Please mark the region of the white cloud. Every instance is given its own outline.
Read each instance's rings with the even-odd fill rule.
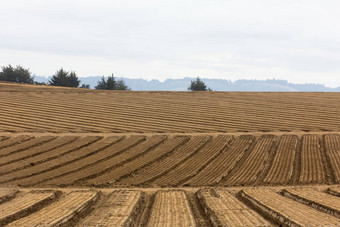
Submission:
[[[273,78],[285,79],[295,82],[319,82],[334,86],[340,86],[340,79],[335,75],[340,74],[340,28],[337,24],[340,19],[338,12],[340,2],[328,0],[320,1],[292,1],[246,0],[240,1],[232,0],[224,1],[220,0],[154,1],[143,1],[101,0],[97,1],[83,0],[70,1],[58,0],[43,1],[5,0],[0,6],[0,20],[2,24],[0,31],[0,65],[19,64],[29,68],[38,75],[50,75],[60,67],[76,70],[80,76],[105,75],[114,72],[120,76],[164,79],[169,77],[176,78],[187,76],[216,77],[225,79],[250,78],[260,79]]]

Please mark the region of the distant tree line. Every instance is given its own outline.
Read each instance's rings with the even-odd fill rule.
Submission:
[[[0,73],[0,81],[7,81],[12,82],[33,84],[44,85],[57,86],[83,88],[90,88],[90,84],[84,84],[80,85],[80,81],[75,71],[66,71],[62,68],[56,71],[56,73],[52,75],[52,78],[46,83],[41,83],[34,81],[34,77],[32,76],[30,71],[19,65],[15,67],[10,65],[6,66],[2,66]],[[97,83],[94,89],[107,90],[130,90],[123,80],[116,80],[113,74],[105,79],[104,75]],[[198,76],[197,79],[191,82],[190,87],[189,85],[188,90],[193,91],[211,91]]]
[[[0,73],[0,80],[3,81],[15,82],[20,83],[24,83],[33,84],[34,82],[34,80],[32,76],[31,77],[31,72],[27,69],[26,69],[21,66],[20,65],[15,67],[15,68],[10,65],[5,67],[1,67],[2,69]]]
[[[34,77],[32,76],[30,71],[19,65],[15,67],[10,65],[6,66],[2,66],[0,73],[0,81],[4,81],[22,83],[44,85],[70,87],[90,88],[90,84],[84,84],[80,85],[80,81],[78,77],[74,71],[66,71],[62,68],[57,71],[47,83],[42,83],[34,81]],[[97,82],[97,86],[95,86],[95,89],[108,90],[130,90],[123,80],[116,80],[113,74],[106,79],[103,75],[102,79]]]

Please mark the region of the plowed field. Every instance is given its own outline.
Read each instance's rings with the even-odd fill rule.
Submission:
[[[185,189],[119,189],[115,190],[99,189],[56,189],[52,190],[42,189],[37,190],[27,189],[16,190],[5,188],[0,188],[0,225],[17,226],[143,226],[280,226],[339,226],[340,221],[339,217],[340,197],[328,193],[327,187],[319,187],[310,188],[304,187],[257,188],[231,189],[223,188]]]
[[[0,226],[225,226],[340,226],[340,183],[340,94],[334,93],[170,92],[100,91],[96,90],[10,84],[0,82]]]
[[[180,135],[160,135],[156,136],[140,135],[110,136],[50,136],[10,137],[0,142],[0,181],[0,185],[19,185],[27,187],[55,186],[70,187],[78,186],[99,187],[132,187],[205,186],[252,186],[275,185],[302,185],[333,184],[337,183],[338,176],[336,171],[331,171],[334,167],[339,165],[338,160],[333,158],[335,152],[333,147],[325,146],[329,138],[340,139],[340,134],[308,134],[298,137],[294,135],[278,135],[268,134],[256,136],[248,135],[214,135],[208,136]],[[15,142],[24,138],[30,138],[28,141]]]
[[[8,83],[0,83],[0,94],[1,132],[136,132],[147,133],[154,132],[244,132],[297,131],[340,131],[340,107],[339,103],[340,93],[272,93],[250,92],[149,92],[127,91],[103,91],[84,89],[77,89],[42,86],[17,85]]]

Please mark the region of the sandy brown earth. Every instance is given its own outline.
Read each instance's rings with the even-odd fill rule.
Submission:
[[[91,187],[161,187],[240,186],[292,185],[340,184],[340,135],[335,133],[313,134],[262,134],[258,135],[248,134],[197,134],[193,135],[173,134],[169,135],[165,134],[149,135],[142,134],[122,135],[84,135],[80,134],[66,135],[52,134],[46,135],[2,135],[0,143],[0,185],[6,186],[43,187],[47,186],[66,187],[82,186]]]
[[[39,225],[46,226],[277,226],[281,225],[288,226],[339,226],[340,200],[338,196],[340,189],[340,185],[336,186],[290,187],[286,186],[270,187],[195,188],[155,188],[149,189],[133,188],[101,189],[71,188],[65,189],[57,188],[0,188],[0,225],[17,226],[35,226]]]
[[[82,133],[120,133],[131,132],[146,133],[203,132],[207,133],[224,132],[246,132],[311,131],[315,132],[322,131],[340,131],[340,107],[337,102],[340,98],[340,93],[278,93],[244,92],[147,92],[125,91],[103,91],[84,89],[58,88],[49,86],[19,86],[0,82],[0,107],[2,132],[54,132],[63,133],[67,132]]]
[[[340,163],[340,107],[337,103],[340,98],[339,93],[269,93],[227,92],[160,92],[106,91],[0,83],[0,225],[21,226],[180,226],[340,226]]]

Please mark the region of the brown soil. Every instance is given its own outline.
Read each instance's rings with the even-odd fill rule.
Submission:
[[[328,225],[339,224],[340,186],[335,184],[340,182],[340,118],[339,93],[221,92],[162,92],[108,91],[28,85],[0,82],[0,196],[0,210],[12,211],[5,217],[0,216],[0,223],[12,225],[37,225],[82,226],[85,222],[102,226],[141,226],[169,224],[174,225],[182,221],[199,226],[229,225],[236,226],[253,222],[265,226],[269,225],[298,226],[308,225],[313,226],[318,222]],[[57,192],[56,196],[50,199],[41,199],[33,193],[37,192]],[[284,195],[283,190],[298,189],[302,192],[298,196]],[[22,208],[14,202],[29,195],[25,201],[30,206]],[[306,196],[312,190],[317,197]],[[317,199],[328,197],[328,201]],[[271,198],[264,196],[267,191]],[[289,141],[282,138],[295,138]],[[248,140],[241,142],[241,138]],[[246,217],[243,221],[239,217]]]

